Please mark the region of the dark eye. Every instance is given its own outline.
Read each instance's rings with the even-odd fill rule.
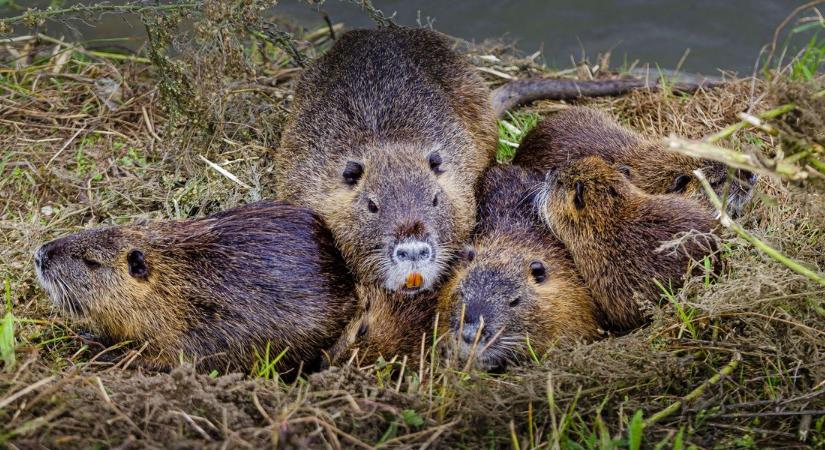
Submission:
[[[368,200],[368,205],[367,203],[368,209],[371,213],[377,213],[378,211],[378,207],[372,200]]]
[[[357,337],[362,337],[367,333],[368,327],[366,323],[362,322],[359,327],[359,328],[357,332]]]
[[[148,275],[148,269],[145,262],[145,257],[143,253],[139,250],[132,250],[127,254],[127,259],[129,270],[130,275],[136,278],[146,278]]]
[[[674,181],[672,185],[668,190],[669,193],[680,193],[684,192],[687,186],[691,180],[691,177],[687,175],[679,175]]]
[[[438,199],[438,194],[436,194],[433,199],[432,205],[434,206],[432,207],[437,207],[439,202]]]
[[[473,261],[476,255],[476,253],[472,246],[466,245],[461,252],[460,256],[464,259],[469,262]]]
[[[629,166],[625,165],[619,165],[617,168],[619,172],[623,174],[626,178],[630,178],[631,176],[631,170]]]
[[[518,297],[509,302],[509,306],[512,307],[514,307],[518,305],[521,301],[521,297]]]
[[[438,152],[434,152],[429,155],[428,160],[430,169],[436,174],[440,174],[444,171],[441,169],[442,159]]]
[[[574,186],[575,188],[574,204],[577,209],[581,209],[584,208],[584,184],[580,181],[576,181]]]
[[[533,261],[530,265],[531,274],[534,279],[536,283],[543,283],[546,279],[546,269],[543,263],[537,261]]]
[[[357,162],[353,161],[348,161],[346,166],[342,174],[344,181],[347,185],[351,186],[355,185],[362,176],[364,171],[363,165]]]
[[[93,259],[84,256],[82,259],[85,265],[90,269],[96,269],[101,267],[101,263]]]

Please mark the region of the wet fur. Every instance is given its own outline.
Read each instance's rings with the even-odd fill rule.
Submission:
[[[97,332],[116,340],[150,341],[142,361],[148,365],[171,367],[178,364],[179,354],[199,359],[204,369],[249,371],[253,363],[253,347],[262,353],[270,341],[272,358],[285,348],[289,349],[277,367],[282,372],[318,363],[322,350],[332,345],[356,309],[352,280],[328,230],[318,216],[306,209],[278,202],[264,201],[232,209],[198,220],[168,221],[84,231],[47,243],[54,249],[49,268],[38,274],[42,283],[60,309],[89,318]],[[125,255],[134,248],[144,252],[148,271],[146,279],[130,277]],[[85,257],[100,262],[101,268],[90,269],[81,260]]]
[[[657,301],[662,293],[653,280],[659,280],[664,287],[680,288],[691,260],[698,261],[715,250],[715,240],[711,234],[717,225],[709,211],[694,200],[675,195],[650,195],[638,188],[614,167],[599,157],[587,157],[571,163],[548,180],[536,199],[538,211],[552,231],[567,247],[579,271],[590,289],[598,307],[599,321],[607,331],[624,332],[646,323],[639,303]],[[662,244],[689,232],[699,232],[698,237],[686,239],[676,250],[658,250]],[[582,183],[583,209],[576,208],[576,182]]]
[[[602,111],[585,107],[573,107],[543,120],[525,136],[514,159],[513,164],[546,172],[558,169],[579,158],[587,156],[598,156],[613,164],[622,165],[629,169],[631,180],[640,188],[650,194],[669,194],[679,176],[686,175],[691,179],[680,193],[707,203],[707,197],[700,183],[693,175],[693,170],[700,169],[718,194],[722,195],[729,177],[727,166],[719,162],[694,158],[666,151],[661,141],[647,138],[621,125],[614,119]],[[737,215],[752,196],[755,177],[749,180],[750,174],[739,171],[731,179],[728,195],[730,212]]]
[[[397,284],[399,276],[392,269],[388,246],[406,223],[418,222],[433,239],[436,259],[426,286],[432,288],[440,277],[456,246],[467,238],[473,226],[475,210],[474,187],[482,172],[494,156],[497,138],[488,89],[462,57],[452,50],[446,37],[432,30],[389,27],[372,30],[356,30],[344,34],[329,51],[304,72],[296,89],[293,111],[275,156],[277,196],[282,200],[314,208],[328,223],[348,264],[362,283],[388,286]],[[359,161],[365,168],[362,179],[353,187],[342,182],[342,171],[349,160]],[[427,164],[427,155],[435,151],[441,155],[443,173],[435,174]],[[370,199],[378,205],[379,213],[371,215],[366,208]],[[441,196],[437,207],[432,205],[435,194]]]
[[[560,342],[592,339],[598,335],[593,301],[565,248],[537,222],[533,207],[533,198],[541,184],[541,174],[513,166],[497,166],[489,169],[482,180],[479,196],[479,221],[471,245],[475,255],[472,261],[462,263],[443,289],[439,299],[439,313],[446,318],[443,329],[453,333],[453,339],[448,340],[463,361],[469,358],[474,349],[454,337],[461,326],[462,303],[468,302],[464,312],[468,314],[471,308],[482,308],[486,323],[498,337],[485,349],[486,342],[477,345],[473,356],[476,366],[483,369],[490,369],[528,358],[526,340],[528,335],[533,349],[540,355]],[[547,279],[541,283],[534,282],[529,269],[531,261],[542,261],[547,271]],[[515,297],[521,299],[517,307],[508,306]]]

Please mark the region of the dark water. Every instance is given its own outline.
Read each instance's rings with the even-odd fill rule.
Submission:
[[[612,50],[613,67],[636,60],[674,69],[688,50],[682,69],[710,74],[720,68],[745,74],[751,72],[763,46],[770,43],[774,29],[795,8],[806,0],[478,0],[468,1],[430,0],[374,0],[375,5],[387,15],[394,13],[396,22],[409,25],[432,22],[435,29],[470,40],[505,37],[515,40],[526,54],[542,49],[545,63],[555,67],[570,67],[571,56],[580,59],[583,52],[593,60],[598,53]],[[47,31],[64,35],[69,39],[129,37],[131,47],[142,40],[143,31],[138,22],[115,15],[105,15],[101,20],[89,23],[69,22],[71,26],[54,22],[47,23]],[[334,22],[343,22],[349,27],[367,27],[373,25],[356,5],[328,0],[321,6]],[[293,19],[305,26],[314,28],[323,24],[322,15],[309,6],[296,0],[283,0],[273,12]],[[44,7],[48,1],[18,1],[16,5]],[[0,14],[7,16],[21,13],[3,5]]]

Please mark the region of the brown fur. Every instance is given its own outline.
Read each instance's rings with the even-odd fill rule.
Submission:
[[[701,261],[704,256],[713,252],[715,241],[709,234],[715,230],[716,223],[709,211],[693,200],[674,195],[650,195],[638,188],[616,169],[601,158],[590,156],[573,162],[550,177],[535,202],[545,222],[566,246],[596,301],[602,326],[607,330],[621,332],[630,330],[644,323],[645,318],[637,302],[650,302],[660,298],[662,292],[653,281],[658,280],[664,286],[679,289],[692,260]],[[676,250],[657,250],[661,245],[692,231],[706,234],[687,238]]]
[[[444,323],[455,339],[447,339],[462,360],[472,358],[478,367],[488,369],[504,365],[507,361],[523,359],[528,355],[526,343],[528,337],[533,351],[542,354],[559,342],[595,338],[598,334],[593,301],[564,246],[537,223],[532,212],[533,204],[531,197],[542,183],[540,175],[515,166],[498,166],[490,169],[482,180],[479,199],[479,224],[470,248],[464,250],[465,261],[442,290],[439,301],[439,314],[448,319]],[[544,279],[536,279],[530,265],[539,262],[545,272]],[[472,323],[476,317],[484,317],[484,329],[478,331]],[[479,342],[462,340],[461,334],[474,335],[478,333]]]
[[[281,199],[315,209],[329,225],[346,260],[361,282],[398,289],[390,278],[392,245],[408,237],[429,241],[434,246],[435,260],[428,286],[434,287],[458,242],[465,241],[472,228],[475,210],[473,190],[477,180],[494,155],[496,143],[495,121],[486,86],[459,55],[454,52],[445,36],[431,30],[390,27],[373,30],[357,30],[344,34],[331,50],[305,71],[297,87],[292,115],[275,156],[277,196]],[[342,175],[349,162],[363,165],[363,175],[353,185],[345,183]],[[428,157],[437,152],[443,161],[438,171],[432,170]]]
[[[393,293],[373,285],[358,285],[356,291],[361,304],[359,311],[329,353],[333,364],[344,364],[352,357],[359,366],[375,362],[378,357],[383,357],[387,362],[396,357],[400,363],[406,355],[408,363],[417,363],[420,359],[422,341],[428,349],[433,331],[437,302],[434,292],[423,293],[412,297],[405,296],[400,293]]]
[[[611,163],[624,166],[634,184],[649,194],[678,193],[705,201],[707,197],[700,183],[693,175],[694,170],[701,169],[719,195],[722,195],[729,178],[727,166],[719,162],[694,158],[666,151],[661,141],[647,138],[634,131],[622,126],[614,119],[601,111],[585,107],[573,107],[542,121],[525,136],[512,163],[546,172],[559,169],[569,162],[585,156],[598,156]],[[728,195],[730,212],[737,215],[751,197],[756,177],[749,172],[736,171],[730,182]]]
[[[328,230],[314,213],[304,208],[269,201],[250,204],[197,220],[169,221],[87,230],[45,244],[36,254],[38,278],[59,308],[88,319],[96,331],[113,340],[149,341],[149,346],[143,354],[144,363],[167,368],[176,365],[180,355],[202,359],[201,366],[208,369],[249,370],[254,362],[253,348],[261,354],[269,342],[271,358],[288,348],[278,367],[281,372],[320,361],[321,351],[333,344],[356,309],[353,284]],[[136,276],[130,262],[136,251],[142,254],[145,262],[146,276]]]

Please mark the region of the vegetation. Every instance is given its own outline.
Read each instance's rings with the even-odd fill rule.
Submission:
[[[734,80],[722,87],[688,96],[642,90],[620,98],[589,100],[581,102],[605,110],[646,134],[668,137],[684,152],[706,143],[710,157],[724,158],[723,147],[749,157],[738,162],[762,174],[755,199],[734,224],[754,240],[733,231],[724,233],[726,269],[720,277],[696,276],[679,292],[662,285],[663,302],[651,312],[651,325],[623,337],[609,337],[592,344],[557,348],[501,375],[466,371],[430,348],[422,365],[408,365],[403,358],[386,358],[364,367],[343,366],[285,383],[272,368],[280,356],[264,348],[248,374],[198,374],[186,363],[168,373],[149,372],[133,363],[141,348],[125,342],[112,349],[86,338],[84,322],[55,315],[33,275],[33,250],[44,241],[84,227],[149,219],[199,216],[273,195],[270,152],[276,148],[298,68],[295,53],[312,60],[332,43],[330,29],[304,31],[279,23],[277,36],[245,21],[259,10],[206,1],[191,34],[170,34],[184,12],[154,11],[148,20],[168,33],[157,33],[146,56],[111,57],[92,53],[82,45],[36,35],[5,44],[0,72],[0,279],[4,280],[4,309],[0,329],[0,446],[17,447],[179,447],[192,448],[295,446],[325,447],[586,448],[758,448],[825,447],[825,288],[816,279],[825,269],[825,174],[825,97],[821,63],[825,48],[817,39],[791,59],[768,67],[764,78]],[[506,46],[458,44],[493,86],[505,81],[496,73],[519,77],[555,75]],[[500,123],[500,160],[507,161],[525,130],[566,103],[545,101],[513,113]],[[594,77],[617,76],[600,63]],[[786,260],[778,260],[755,242],[761,242]],[[165,50],[172,44],[178,50],[173,58]]]

